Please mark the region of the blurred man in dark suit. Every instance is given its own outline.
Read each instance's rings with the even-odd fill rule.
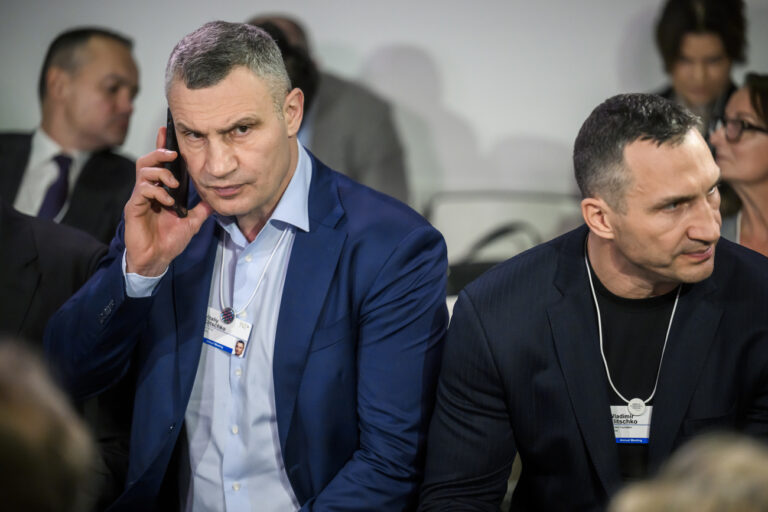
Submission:
[[[15,211],[0,198],[0,258],[0,333],[29,341],[40,348],[42,344],[43,334],[48,318],[72,295],[81,287],[95,270],[99,260],[106,253],[107,247],[86,234],[68,226],[57,225],[51,221],[28,216]]]
[[[100,260],[107,252],[107,247],[86,233],[71,227],[23,214],[13,209],[0,198],[0,271],[0,335],[7,336],[23,341],[34,350],[41,351],[44,328],[52,314],[82,286],[95,271]],[[128,377],[104,395],[78,403],[78,408],[93,431],[99,445],[101,457],[94,460],[91,477],[96,480],[88,489],[94,502],[111,501],[122,486],[127,465],[128,426],[130,422],[130,408],[131,398]]]
[[[39,127],[32,133],[0,133],[0,196],[10,205],[25,214],[51,219],[84,230],[106,244],[113,236],[134,182],[134,163],[111,150],[124,142],[133,110],[133,100],[138,91],[138,70],[131,54],[132,42],[123,36],[102,28],[80,28],[61,33],[50,45],[41,70],[38,93],[42,108],[42,119]]]

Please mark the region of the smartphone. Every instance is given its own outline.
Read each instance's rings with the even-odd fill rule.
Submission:
[[[171,196],[175,202],[170,208],[176,213],[178,217],[187,217],[187,207],[189,183],[189,179],[186,164],[179,150],[175,127],[170,109],[167,109],[167,120],[165,146],[166,149],[177,152],[177,156],[174,161],[165,163],[164,167],[171,171],[176,180],[179,182],[179,186],[175,188],[171,188],[164,184],[162,186]]]

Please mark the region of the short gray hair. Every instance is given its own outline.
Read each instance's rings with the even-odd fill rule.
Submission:
[[[292,87],[279,48],[272,38],[262,29],[248,24],[214,21],[206,24],[186,36],[176,44],[170,55],[165,72],[165,91],[167,99],[174,80],[182,80],[188,89],[199,89],[213,86],[225,78],[235,67],[244,66],[266,82],[271,92],[278,115],[282,115],[282,107],[286,95]]]

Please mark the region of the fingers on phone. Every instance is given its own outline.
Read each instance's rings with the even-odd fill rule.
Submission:
[[[162,204],[169,206],[173,205],[175,201],[163,187],[164,185],[170,188],[175,188],[179,186],[179,182],[175,179],[170,171],[164,168],[152,167],[148,167],[140,169],[137,181],[137,188],[140,195],[145,198],[156,200]]]
[[[149,153],[139,158],[136,162],[136,166],[137,170],[147,167],[153,167],[165,163],[174,161],[177,157],[177,152],[160,147]]]
[[[138,185],[137,189],[142,198],[149,201],[156,201],[165,206],[171,206],[176,202],[162,186],[158,186],[154,183],[145,181]]]
[[[166,132],[166,127],[163,126],[158,129],[158,133],[156,139],[156,149],[159,149],[164,148],[165,144]]]

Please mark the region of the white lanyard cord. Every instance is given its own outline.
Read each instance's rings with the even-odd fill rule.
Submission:
[[[238,315],[244,311],[249,306],[261,284],[270,264],[287,232],[289,228],[285,228],[274,247],[256,284],[247,302],[240,310],[233,314]],[[220,269],[220,285],[219,287],[220,303],[222,310],[226,309],[224,306],[223,281],[224,281],[224,265],[225,267],[223,244],[222,245],[222,253]]]
[[[609,384],[613,390],[622,400],[628,404],[631,403],[617,389],[612,381],[610,372],[604,352],[602,326],[600,309],[598,303],[595,291],[590,268],[587,256],[586,243],[585,246],[585,253],[584,257],[591,291],[597,313],[599,336],[600,350]],[[647,399],[643,400],[643,404],[647,404],[654,396],[657,388],[662,363],[670,331],[681,291],[682,285],[679,285],[667,329],[661,356],[654,386],[652,393]]]

